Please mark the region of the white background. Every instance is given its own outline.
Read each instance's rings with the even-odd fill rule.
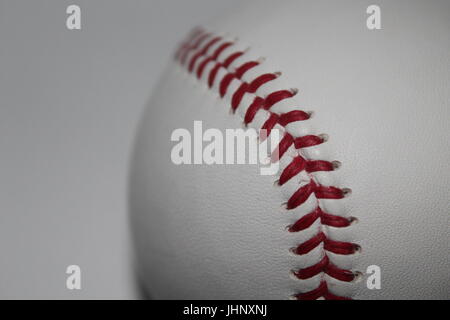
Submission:
[[[133,275],[132,247],[129,238],[127,214],[127,184],[128,164],[134,135],[139,116],[164,65],[169,62],[176,44],[191,27],[220,14],[242,1],[234,0],[177,0],[120,1],[116,0],[74,1],[53,0],[25,1],[0,0],[0,269],[0,298],[55,298],[64,299],[87,298],[139,298]],[[69,264],[78,264],[82,270],[82,291],[68,291],[65,286],[66,277],[65,270]],[[71,4],[80,5],[82,12],[82,31],[70,31],[66,29],[66,7]]]

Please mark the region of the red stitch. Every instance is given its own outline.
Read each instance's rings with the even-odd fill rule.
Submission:
[[[224,43],[217,48],[211,57],[213,60],[217,60],[219,56],[224,50],[233,45],[233,43],[231,42],[227,42],[225,43]]]
[[[295,110],[290,112],[283,114],[280,115],[280,122],[279,120],[280,125],[285,126],[290,123],[292,122],[308,120],[310,118],[310,114],[300,110]]]
[[[291,162],[283,171],[280,176],[279,182],[278,183],[280,186],[284,184],[299,173],[304,170],[310,173],[320,171],[333,171],[334,167],[332,163],[327,161],[321,160],[306,160],[300,156],[296,156]]]
[[[359,250],[359,246],[355,244],[349,242],[335,241],[328,239],[326,235],[322,232],[319,232],[317,235],[300,244],[292,250],[292,252],[299,255],[303,255],[311,251],[317,247],[322,243],[324,243],[324,249],[333,253],[343,255],[348,255],[353,254]]]
[[[327,285],[325,281],[321,281],[320,285],[315,289],[308,292],[297,294],[293,296],[298,300],[316,300],[325,295],[328,291]]]
[[[179,56],[177,58],[181,64],[181,61],[183,61],[184,57],[187,53],[187,51],[191,48],[191,44],[189,43],[185,43],[180,49],[177,55]]]
[[[198,28],[194,30],[193,30],[187,38],[185,42],[183,42],[179,49],[176,52],[175,57],[177,60],[181,59],[181,56],[184,51],[185,50],[189,47],[192,41],[199,35],[203,33],[204,33],[202,29]]]
[[[201,51],[198,52],[191,58],[188,69],[189,72],[192,72],[196,62],[200,57],[206,54],[210,47],[219,41],[220,41],[221,38],[219,37],[215,37],[206,44]]]
[[[272,162],[275,162],[279,160],[285,153],[293,143],[293,138],[289,133],[285,133],[284,137],[282,139],[279,143],[277,147],[272,154],[271,159]]]
[[[298,189],[291,197],[288,201],[287,206],[287,210],[293,209],[299,206],[305,202],[309,197],[313,192],[317,199],[339,199],[344,198],[344,193],[341,189],[331,186],[324,186],[318,185],[311,179],[310,183]]]
[[[328,291],[327,285],[325,281],[321,281],[320,285],[315,289],[308,292],[303,293],[294,295],[296,296],[294,297],[299,300],[316,300],[326,295]]]
[[[218,71],[222,65],[219,63],[217,63],[213,69],[211,71],[208,78],[208,84],[211,89],[212,85],[213,87],[214,81]]]
[[[238,90],[237,90],[233,96],[232,101],[232,110],[235,111],[239,104],[243,96],[249,89],[249,84],[245,82],[244,81]],[[247,71],[256,66],[260,63],[256,61],[252,61],[243,64],[236,70],[234,74],[237,79],[240,79]]]
[[[349,270],[341,269],[331,263],[327,255],[325,255],[319,262],[312,266],[294,271],[293,273],[297,278],[302,280],[310,278],[315,276],[322,272],[324,272],[330,276],[341,281],[350,282],[354,280],[355,274]]]
[[[299,279],[302,280],[311,278],[319,274],[320,273],[325,271],[329,263],[329,258],[325,255],[319,262],[309,267],[297,270],[292,273]]]
[[[352,217],[346,218],[342,217],[333,215],[323,212],[322,211],[321,218],[321,222],[322,224],[334,227],[347,227],[351,225],[351,223],[356,219]]]
[[[214,37],[201,47],[201,45],[211,34],[205,32],[201,29],[196,29],[191,35],[186,42],[182,44],[176,54],[176,58],[183,66],[190,52],[195,51],[187,67],[189,72],[195,72],[197,77],[201,78],[208,62],[216,62],[208,74],[207,80],[209,88],[213,86],[219,70],[222,67],[228,69],[233,62],[245,53],[238,51],[230,54],[221,64],[218,60],[220,55],[228,48],[232,46],[233,42],[224,42],[217,47],[211,56],[206,55],[213,45],[221,41],[221,37]],[[299,188],[289,199],[287,203],[287,209],[291,210],[303,204],[313,192],[317,199],[342,199],[345,195],[344,190],[331,186],[318,185],[312,177],[309,183]],[[336,254],[349,255],[359,251],[360,247],[353,243],[337,241],[328,238],[324,232],[319,232],[318,234],[296,247],[293,252],[300,255],[306,254],[323,243],[323,250]],[[337,216],[325,212],[317,205],[313,211],[303,216],[288,228],[288,232],[298,232],[308,228],[319,218],[321,224],[338,228],[347,227],[357,219]],[[320,171],[333,171],[336,167],[332,162],[321,160],[308,160],[298,154],[282,172],[278,184],[281,186],[304,170],[309,173]],[[307,279],[323,272],[336,279],[343,281],[351,281],[355,278],[355,274],[348,270],[341,269],[331,263],[326,254],[322,260],[313,266],[295,271],[294,275],[301,279]],[[246,125],[253,121],[256,114],[260,109],[268,110],[278,102],[292,97],[297,93],[291,90],[279,90],[271,93],[264,98],[256,96],[245,113],[244,121]],[[293,143],[297,150],[326,142],[324,136],[310,135],[295,138],[290,134],[286,132],[277,147],[276,151],[272,156],[272,160],[279,160]],[[231,107],[233,111],[237,109],[246,93],[255,94],[260,87],[266,83],[276,79],[281,74],[277,73],[267,73],[257,77],[250,82],[243,82],[233,94],[231,100]],[[267,137],[277,123],[284,127],[293,122],[304,121],[310,119],[310,114],[301,110],[295,110],[282,114],[271,113],[261,129],[267,129]],[[244,63],[233,72],[229,72],[220,80],[219,93],[221,97],[225,96],[230,84],[233,79],[241,79],[247,71],[260,64],[256,61],[249,61]],[[294,297],[301,300],[321,298],[342,300],[350,298],[338,296],[330,292],[326,281],[322,280],[319,287],[308,292],[296,294]],[[204,59],[198,63],[198,59]],[[279,157],[275,156],[278,151]]]
[[[264,103],[264,99],[259,97],[256,97],[253,101],[252,103],[247,110],[244,118],[244,122],[247,126],[248,124],[248,123],[252,122],[258,110],[261,109]]]
[[[305,215],[288,228],[288,232],[298,232],[304,230],[308,228],[320,217],[322,225],[331,226],[337,228],[347,227],[350,225],[354,218],[347,218],[326,213],[319,207],[316,207],[313,211]]]
[[[293,296],[298,300],[316,300],[322,297],[326,300],[351,300],[350,298],[338,296],[333,294],[329,292],[327,284],[325,281],[321,281],[320,285],[315,289],[308,292],[297,294]]]
[[[304,242],[296,247],[292,252],[298,255],[303,255],[311,251],[321,244],[323,242],[326,240],[326,236],[323,232],[319,232],[317,235]]]
[[[232,63],[238,58],[243,55],[243,52],[236,52],[232,54],[223,62],[223,67],[226,68],[228,68],[230,65]]]
[[[329,262],[325,268],[325,273],[332,277],[341,281],[347,282],[351,282],[355,279],[355,275],[352,271],[338,268],[338,267]]]
[[[233,94],[231,102],[231,107],[233,111],[234,112],[238,107],[244,95],[247,91],[248,87],[248,83],[244,82],[243,82],[236,92]]]
[[[200,35],[205,33],[205,30],[201,27],[197,27],[192,30],[191,31],[186,38],[186,41],[189,42],[193,41],[196,37]]]
[[[191,72],[192,72],[192,71],[194,67],[195,63],[200,56],[200,53],[198,53],[192,57],[189,64],[188,71]]]
[[[335,168],[332,163],[327,161],[321,160],[309,160],[306,165],[306,166],[305,170],[310,173],[312,172],[323,171],[333,171]]]
[[[198,79],[200,79],[203,73],[204,69],[209,62],[213,61],[213,59],[212,57],[208,57],[202,61],[199,66],[196,73]]]
[[[274,127],[278,122],[278,115],[274,114],[275,113],[270,113],[270,115],[268,119],[266,121],[261,128],[261,130],[265,130],[265,134],[261,134],[260,136],[260,140],[263,141],[269,136],[270,136],[271,132]]]
[[[271,108],[272,106],[278,102],[288,98],[290,98],[295,95],[291,91],[287,90],[279,90],[281,91],[277,91],[270,94],[265,98],[265,102],[264,109],[267,110]]]
[[[234,74],[230,73],[228,73],[228,74],[224,76],[220,83],[219,92],[221,97],[224,97],[228,88],[228,87],[231,82],[235,77]]]
[[[300,156],[295,156],[297,157],[294,157],[290,164],[283,170],[280,176],[278,183],[280,186],[284,184],[288,181],[293,177],[295,176],[305,169],[307,162],[304,158]]]
[[[296,148],[299,149],[313,146],[318,145],[324,142],[323,138],[315,135],[308,135],[301,137],[297,137],[294,142]]]
[[[206,34],[201,35],[192,45],[187,47],[184,51],[182,55],[180,60],[182,65],[184,65],[187,58],[188,53],[193,50],[197,49],[197,48],[206,38],[210,36],[210,34],[208,33],[204,33]]]
[[[242,79],[240,78],[249,70],[259,65],[259,62],[255,61],[252,61],[245,63],[238,68],[236,69],[235,74],[238,79]]]
[[[291,232],[298,232],[306,229],[310,227],[321,215],[321,209],[318,207],[313,211],[305,215],[294,223],[294,224],[289,227],[288,231]]]
[[[185,48],[186,49],[188,45],[187,43],[183,43],[180,47],[176,52],[174,56],[176,60],[179,60],[183,51],[184,52]]]
[[[289,199],[287,203],[287,207],[285,207],[289,210],[293,209],[299,206],[305,202],[313,192],[314,190],[314,184],[312,180],[310,183],[306,185],[299,188]]]
[[[314,187],[314,191],[316,198],[321,199],[340,199],[344,198],[344,193],[341,189],[331,186],[325,186],[317,185]]]
[[[324,244],[324,249],[333,253],[343,255],[348,255],[356,253],[360,248],[361,247],[353,243],[348,242],[334,241],[330,239],[325,239]]]
[[[194,49],[198,48],[199,45],[207,38],[212,34],[209,33],[205,33],[199,37],[194,43],[192,47],[192,49]]]
[[[264,74],[260,76],[255,79],[250,83],[248,92],[253,93],[254,93],[264,84],[271,81],[276,79],[278,77],[276,74],[272,73],[273,74]]]

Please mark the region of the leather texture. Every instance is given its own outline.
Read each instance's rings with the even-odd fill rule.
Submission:
[[[339,240],[358,243],[363,251],[353,255],[332,257],[340,266],[364,272],[369,265],[381,267],[381,290],[368,290],[365,277],[351,284],[327,278],[333,293],[358,299],[449,299],[449,202],[448,195],[450,176],[449,125],[449,61],[450,43],[448,36],[450,1],[377,1],[382,10],[382,30],[370,31],[365,26],[365,10],[371,3],[364,1],[298,1],[281,2],[255,2],[230,13],[222,19],[205,24],[205,28],[225,37],[238,38],[236,47],[247,49],[244,61],[264,57],[263,69],[283,72],[276,84],[281,89],[298,88],[299,93],[288,102],[302,110],[314,110],[314,116],[300,131],[329,134],[329,141],[310,151],[312,157],[340,161],[343,167],[323,177],[330,185],[352,188],[352,196],[339,200],[323,200],[323,204],[339,215],[357,217],[359,222],[347,228],[327,231]],[[174,165],[169,157],[175,143],[169,140],[174,129],[183,128],[193,131],[194,120],[202,120],[204,129],[242,128],[242,116],[230,113],[229,97],[220,100],[218,93],[174,62],[167,69],[155,91],[141,122],[132,163],[130,186],[131,219],[141,280],[152,297],[165,299],[287,299],[293,294],[314,289],[320,281],[319,276],[306,280],[293,279],[289,271],[313,265],[321,256],[321,250],[314,250],[306,256],[295,256],[288,250],[317,233],[318,223],[299,233],[288,233],[285,228],[305,214],[304,206],[288,212],[282,205],[298,187],[299,181],[295,179],[284,186],[274,186],[276,176],[261,176],[257,165]]]

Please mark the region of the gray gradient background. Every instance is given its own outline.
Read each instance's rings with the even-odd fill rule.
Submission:
[[[0,280],[0,299],[31,298],[46,299],[139,298],[134,279],[127,213],[127,170],[135,129],[141,112],[164,65],[170,58],[175,45],[194,24],[217,15],[240,2],[239,0],[141,0],[93,0],[89,1],[75,0],[0,0]],[[66,7],[71,4],[80,5],[82,10],[82,30],[70,31],[65,28]],[[82,290],[67,290],[65,268],[71,264],[78,264],[82,269]]]

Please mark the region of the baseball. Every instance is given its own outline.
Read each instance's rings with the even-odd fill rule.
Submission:
[[[314,1],[251,1],[217,19],[205,18],[174,46],[174,57],[157,85],[140,123],[130,172],[130,209],[139,278],[150,298],[162,299],[449,299],[449,193],[450,171],[449,131],[450,1]],[[244,143],[235,143],[243,133]]]

